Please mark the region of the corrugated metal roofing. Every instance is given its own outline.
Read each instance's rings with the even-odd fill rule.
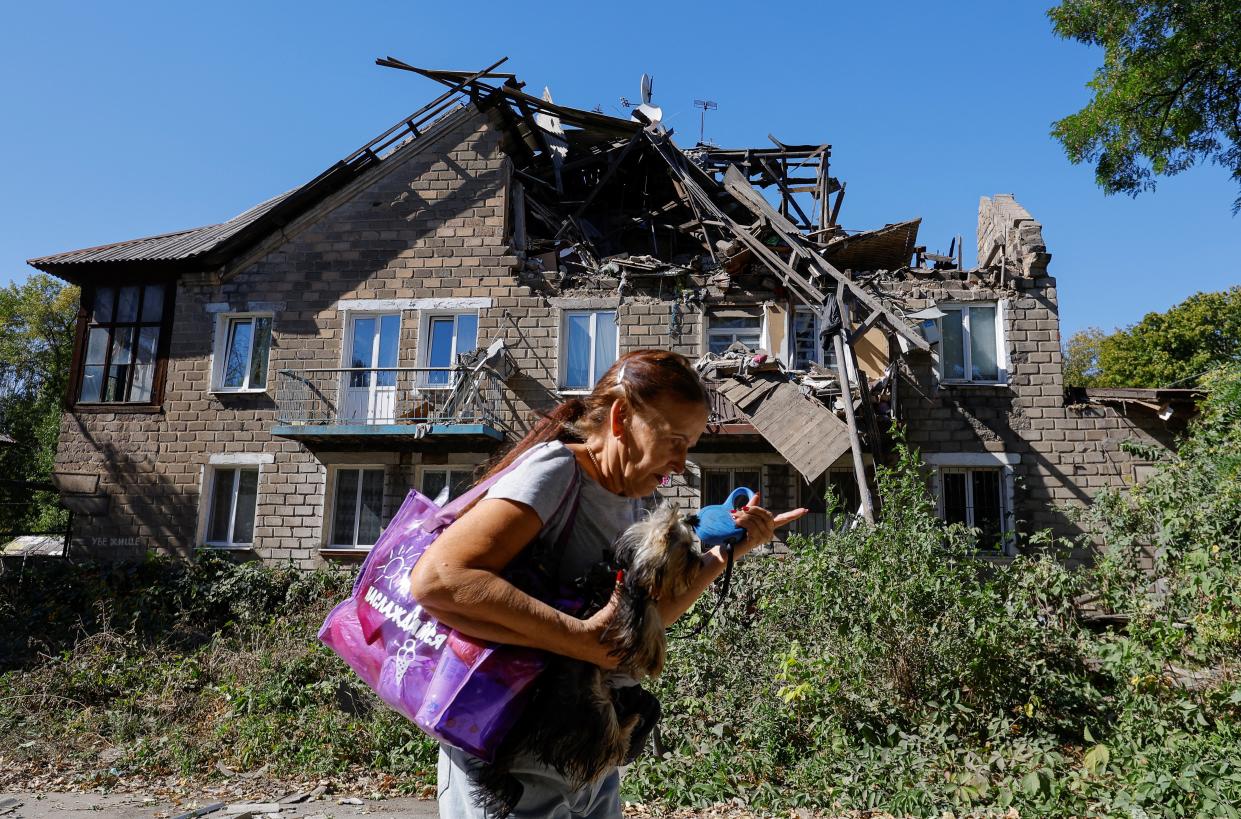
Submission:
[[[224,242],[261,218],[299,189],[293,189],[253,207],[228,221],[218,224],[104,245],[31,259],[28,263],[36,267],[56,265],[124,261],[167,261],[187,259],[207,252],[218,247]]]

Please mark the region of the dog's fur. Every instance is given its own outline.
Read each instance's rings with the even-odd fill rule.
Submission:
[[[518,759],[532,757],[556,770],[572,784],[581,787],[639,754],[658,715],[658,703],[652,695],[636,687],[612,689],[606,684],[606,673],[595,665],[554,655],[540,678],[532,698],[492,764],[480,768],[473,793],[476,803],[498,818],[509,815],[520,799],[523,788],[511,771]],[[700,564],[692,530],[673,504],[663,503],[644,520],[628,527],[616,544],[612,560],[624,573],[617,612],[605,635],[619,661],[618,670],[638,680],[657,676],[663,670],[666,652],[665,628],[657,609],[658,600],[687,592]],[[615,567],[611,565],[598,573],[604,581],[585,591],[591,601],[581,616],[589,617],[609,601],[613,590]]]

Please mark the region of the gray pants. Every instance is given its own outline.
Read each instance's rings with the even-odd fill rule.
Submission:
[[[522,798],[511,815],[515,819],[621,819],[622,815],[619,794],[619,772],[614,770],[587,786],[574,790],[555,770],[533,763],[512,770],[524,787]],[[439,814],[442,819],[493,819],[475,804],[470,794],[473,784],[471,772],[483,763],[470,755],[451,746],[441,745],[437,769]]]

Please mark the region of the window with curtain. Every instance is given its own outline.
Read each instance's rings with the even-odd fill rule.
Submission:
[[[90,292],[84,346],[81,352],[77,401],[81,403],[151,403],[156,400],[155,389],[160,339],[164,324],[166,295],[164,284],[137,284],[117,286],[96,287]]]
[[[225,548],[249,547],[253,540],[259,471],[257,467],[212,467],[209,477],[207,527],[204,543],[209,546]]]
[[[329,543],[331,548],[368,548],[373,546],[382,530],[381,526],[384,486],[384,470],[380,468],[337,468],[335,472],[335,480]]]
[[[560,388],[572,390],[590,390],[618,357],[618,342],[617,315],[615,311],[566,311],[563,316],[561,343]]]
[[[1002,383],[1006,375],[1000,363],[1001,341],[997,317],[999,308],[995,302],[965,305],[938,305],[945,315],[940,320],[941,339],[939,344],[941,380],[955,382]]]
[[[213,389],[217,391],[265,391],[267,384],[267,369],[271,339],[272,316],[268,315],[227,315],[220,318],[217,333],[213,379]]]

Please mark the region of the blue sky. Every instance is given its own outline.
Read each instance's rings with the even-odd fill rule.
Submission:
[[[1101,52],[1053,37],[1040,3],[684,3],[585,4],[543,0],[537,3],[322,2],[102,3],[46,1],[6,5],[0,15],[0,152],[7,160],[0,192],[0,284],[27,276],[30,257],[221,221],[268,197],[303,183],[439,92],[429,80],[372,65],[375,57],[391,54],[419,66],[478,69],[501,57],[536,91],[549,84],[557,102],[621,115],[620,96],[637,99],[640,74],[654,75],[654,98],[684,147],[698,139],[697,97],[720,103],[707,119],[707,138],[728,148],[767,144],[768,132],[789,143],[826,141],[833,145],[833,174],[850,183],[840,222],[859,230],[922,215],[922,244],[945,251],[953,234],[966,235],[966,261],[972,263],[978,197],[1012,192],[1042,224],[1058,282],[1064,335],[1086,326],[1123,327],[1202,290],[1218,290],[1241,282],[1241,221],[1229,212],[1236,191],[1222,169],[1207,165],[1161,183],[1157,192],[1135,199],[1102,196],[1088,167],[1072,167],[1048,134],[1051,121],[1080,107]]]

